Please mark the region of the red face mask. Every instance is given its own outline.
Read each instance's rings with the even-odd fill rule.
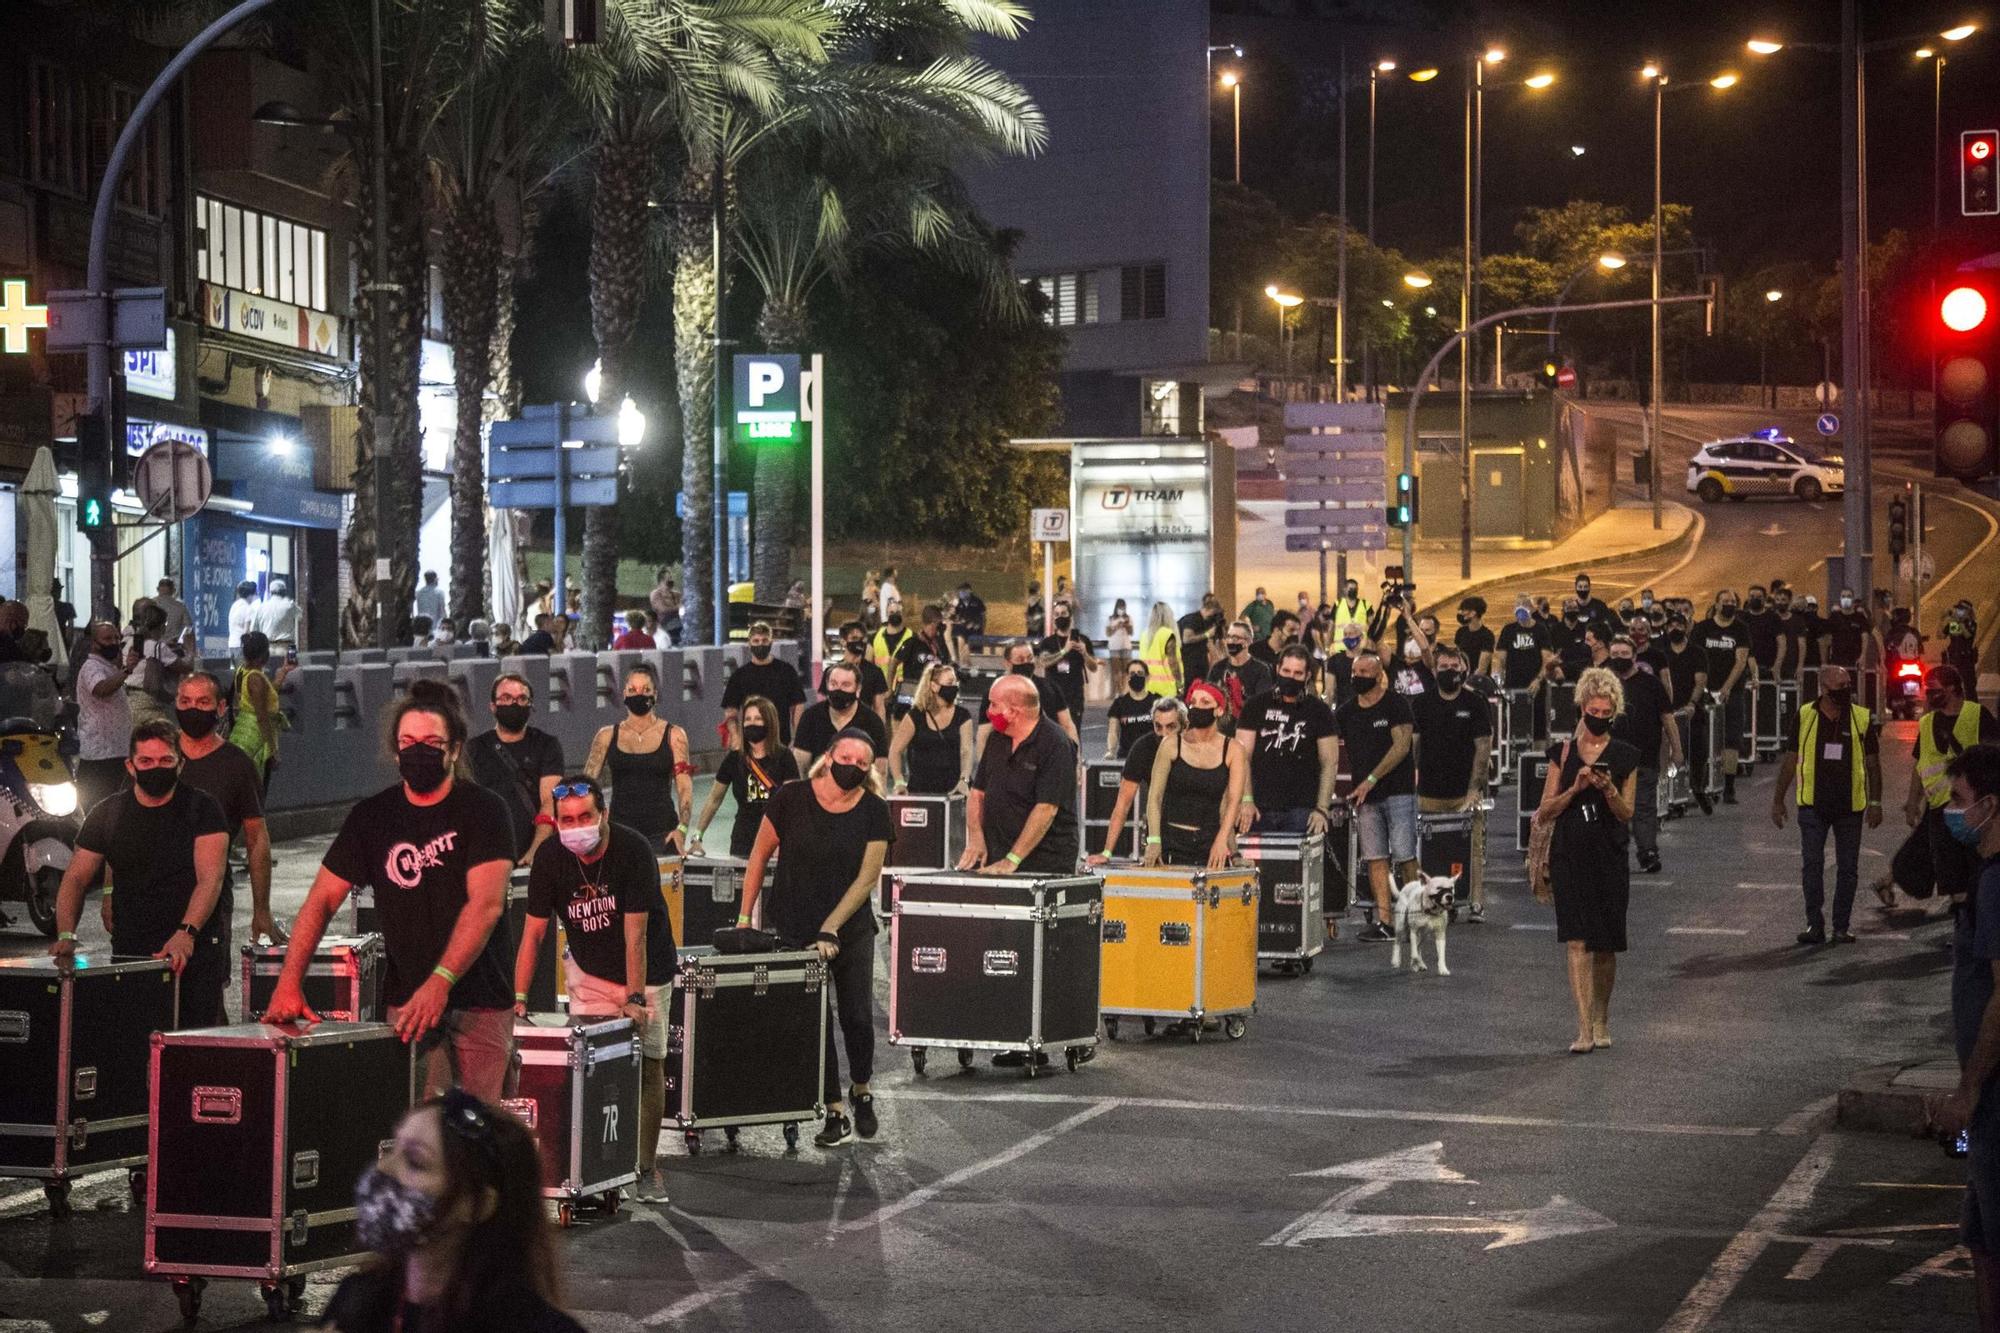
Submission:
[[[1007,733],[1009,725],[1007,716],[989,707],[985,717],[995,732],[1003,735]]]

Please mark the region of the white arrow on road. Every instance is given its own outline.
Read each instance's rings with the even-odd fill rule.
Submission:
[[[1615,1222],[1558,1194],[1538,1208],[1469,1216],[1356,1213],[1352,1206],[1381,1193],[1400,1182],[1478,1183],[1443,1163],[1441,1141],[1305,1173],[1301,1177],[1357,1179],[1362,1183],[1346,1188],[1261,1243],[1266,1246],[1295,1247],[1319,1240],[1418,1233],[1495,1235],[1486,1250],[1614,1228]]]
[[[1760,530],[1759,534],[1768,537],[1776,537],[1784,535],[1789,531],[1784,527],[1774,522]]]

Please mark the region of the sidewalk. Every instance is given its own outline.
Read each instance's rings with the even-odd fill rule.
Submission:
[[[1665,555],[1698,540],[1704,522],[1694,509],[1670,501],[1663,506],[1663,528],[1653,529],[1650,506],[1630,504],[1609,510],[1556,545],[1517,549],[1473,549],[1471,578],[1459,577],[1457,546],[1422,542],[1416,547],[1414,576],[1420,605],[1432,610],[1453,604],[1467,593],[1504,591],[1525,581],[1649,555]],[[1285,552],[1285,504],[1281,501],[1240,502],[1237,583],[1240,603],[1261,585],[1278,605],[1291,605],[1298,590],[1316,594],[1319,564],[1314,554]],[[1373,602],[1385,565],[1400,563],[1400,548],[1350,555],[1348,572],[1361,585],[1363,596]],[[1329,559],[1329,595],[1335,570]]]

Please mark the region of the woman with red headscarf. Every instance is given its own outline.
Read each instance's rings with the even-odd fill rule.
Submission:
[[[1143,859],[1145,865],[1188,865],[1219,869],[1229,866],[1234,853],[1235,811],[1247,783],[1242,752],[1216,726],[1228,703],[1220,687],[1199,680],[1187,689],[1187,726],[1180,734],[1162,740],[1149,779],[1147,842]]]

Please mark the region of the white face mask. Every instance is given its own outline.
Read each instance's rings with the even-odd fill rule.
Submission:
[[[1422,657],[1422,648],[1412,639],[1404,645],[1404,655],[1407,661],[1414,662],[1420,661]]]
[[[560,829],[558,835],[563,846],[575,854],[583,856],[595,851],[600,841],[601,835],[597,824]]]

